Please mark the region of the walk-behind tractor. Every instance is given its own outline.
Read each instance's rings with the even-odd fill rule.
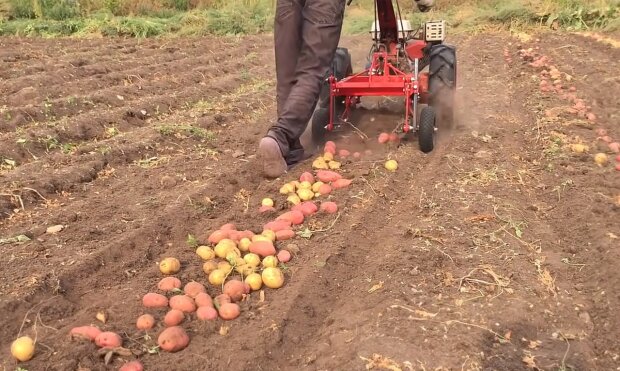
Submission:
[[[353,74],[350,54],[346,48],[338,48],[324,83],[318,105],[312,117],[312,138],[315,143],[320,143],[325,140],[326,134],[349,120],[351,110],[361,103],[361,96],[390,96],[403,97],[405,111],[404,122],[396,129],[408,135],[417,133],[421,151],[425,153],[431,152],[435,145],[437,127],[451,127],[453,120],[453,107],[456,82],[456,52],[454,47],[444,44],[446,28],[445,21],[433,21],[424,23],[414,31],[409,21],[403,20],[397,0],[375,0],[374,10],[376,18],[371,30],[373,41],[365,71]],[[395,14],[393,1],[398,9]],[[425,105],[420,111],[420,105]]]

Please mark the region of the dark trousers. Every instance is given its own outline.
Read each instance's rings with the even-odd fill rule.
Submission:
[[[299,138],[305,130],[317,103],[321,87],[338,45],[340,38],[346,0],[277,0],[274,30],[275,55],[277,86],[276,94],[278,121],[269,130],[268,135],[277,141],[284,157],[289,165],[300,160],[303,155],[303,150]]]

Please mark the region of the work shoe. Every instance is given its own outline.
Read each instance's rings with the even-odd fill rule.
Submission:
[[[277,143],[272,137],[263,137],[259,144],[259,157],[262,162],[264,175],[271,178],[276,178],[284,174],[287,170],[287,164]]]

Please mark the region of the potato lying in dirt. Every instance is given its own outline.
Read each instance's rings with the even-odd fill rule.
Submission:
[[[70,334],[71,338],[84,339],[91,341],[94,341],[97,336],[103,332],[100,329],[94,326],[78,326],[80,327],[75,327],[70,330]]]
[[[321,182],[326,183],[330,183],[342,178],[343,177],[339,174],[333,171],[325,170],[320,170],[318,171],[317,172],[317,177]]]
[[[249,251],[262,257],[268,256],[271,255],[275,255],[276,253],[275,247],[271,241],[256,241],[251,244],[249,248]]]
[[[186,284],[183,290],[185,294],[192,298],[195,298],[198,294],[206,292],[206,288],[200,283],[193,281],[191,281]]]
[[[275,232],[276,232],[287,229],[291,229],[291,224],[290,220],[285,220],[281,219],[279,220],[273,221],[266,224],[263,227],[264,230],[271,230]]]
[[[143,305],[148,308],[159,308],[168,306],[168,300],[166,296],[156,293],[148,293],[143,296],[142,302],[143,300]]]
[[[295,211],[291,211],[284,213],[275,219],[278,220],[283,220],[290,221],[292,225],[299,225],[303,223],[304,221],[304,216],[302,212],[297,210]]]
[[[295,237],[295,232],[292,230],[284,230],[276,232],[276,240],[279,241],[287,240],[291,239]]]
[[[333,202],[329,201],[327,202],[325,202],[321,203],[320,210],[323,212],[331,214],[336,213],[338,209],[337,204]]]
[[[198,309],[196,313],[197,318],[200,320],[205,321],[210,320],[214,320],[218,318],[218,313],[216,309],[212,307],[211,307],[206,306],[198,308]]]
[[[158,285],[158,289],[164,291],[170,291],[176,289],[180,289],[182,284],[180,280],[176,277],[168,276],[169,277],[165,277],[159,281]]]
[[[219,309],[219,314],[222,319],[227,320],[232,320],[236,318],[240,315],[240,308],[237,304],[233,303],[226,303],[222,305],[221,305]]]
[[[178,326],[169,327],[162,331],[158,338],[158,344],[161,349],[168,352],[176,352],[181,350],[185,348],[189,345],[190,339],[184,329]]]
[[[281,263],[286,263],[291,260],[291,253],[288,251],[286,250],[282,250],[278,252],[277,257],[278,261],[283,262]]]
[[[117,334],[113,332],[103,332],[95,338],[95,344],[102,348],[116,348],[122,346],[122,341],[121,337]]]
[[[125,364],[119,368],[119,371],[143,371],[144,369],[142,363],[138,361],[132,361]]]
[[[164,318],[163,322],[167,327],[176,326],[180,324],[185,318],[185,314],[181,310],[175,309],[170,309],[172,310],[168,311]]]
[[[194,299],[195,302],[198,307],[198,308],[206,306],[211,307],[213,307],[213,303],[212,299],[210,295],[204,292],[203,293],[199,293]]]
[[[169,302],[172,309],[176,309],[186,313],[190,313],[196,311],[196,306],[194,300],[190,296],[186,295],[176,295],[171,297]]]
[[[139,317],[138,318],[136,322],[136,327],[140,330],[148,330],[152,328],[155,324],[155,320],[153,316],[149,314],[144,314]]]
[[[240,301],[243,297],[244,294],[248,294],[250,291],[250,287],[245,283],[236,279],[232,279],[224,284],[223,293],[228,295],[234,303],[235,302]]]

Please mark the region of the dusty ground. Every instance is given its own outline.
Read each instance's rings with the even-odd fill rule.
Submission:
[[[191,345],[181,353],[156,353],[154,346],[159,328],[148,337],[134,329],[135,319],[142,311],[140,296],[155,289],[160,276],[156,263],[165,256],[177,256],[183,264],[180,279],[207,282],[199,259],[185,241],[189,233],[201,239],[227,221],[258,232],[268,217],[257,214],[260,199],[271,194],[282,204],[278,188],[311,167],[305,163],[284,178],[270,183],[259,177],[254,156],[257,142],[274,117],[272,38],[153,40],[40,40],[0,39],[0,187],[1,239],[25,235],[29,241],[2,240],[0,279],[0,358],[4,370],[114,370],[129,359],[139,358],[148,370],[230,369],[235,370],[363,370],[371,367],[398,370],[620,370],[619,257],[620,180],[611,153],[609,166],[597,167],[592,154],[607,149],[594,130],[606,129],[611,137],[619,140],[620,50],[592,38],[565,34],[540,34],[528,41],[500,33],[452,39],[459,47],[458,128],[443,135],[440,147],[424,156],[413,140],[395,148],[374,145],[377,133],[395,127],[399,112],[367,111],[356,117],[360,129],[370,137],[366,145],[351,131],[338,135],[339,146],[371,148],[373,153],[343,166],[343,173],[355,180],[351,187],[332,195],[343,211],[331,229],[294,241],[301,249],[288,266],[284,288],[265,291],[265,303],[254,293],[242,306],[242,316],[233,322],[204,324],[190,319],[184,325],[191,335]],[[123,334],[125,346],[141,354],[135,357],[117,357],[106,367],[93,344],[70,342],[66,333],[75,325],[96,324],[95,313],[104,307],[110,316],[103,328]],[[521,58],[521,46],[550,57],[566,87],[575,86],[574,96],[540,92],[538,71]],[[10,344],[19,332],[38,338],[37,355],[29,362],[17,365],[9,355]],[[361,67],[368,47],[366,38],[342,40]],[[303,228],[328,229],[334,217],[314,217]],[[396,173],[387,173],[381,166],[388,156],[401,164]],[[578,142],[589,145],[589,153],[573,153],[569,145]],[[568,110],[579,99],[588,107],[578,116]],[[64,225],[62,232],[47,235],[47,226]]]

